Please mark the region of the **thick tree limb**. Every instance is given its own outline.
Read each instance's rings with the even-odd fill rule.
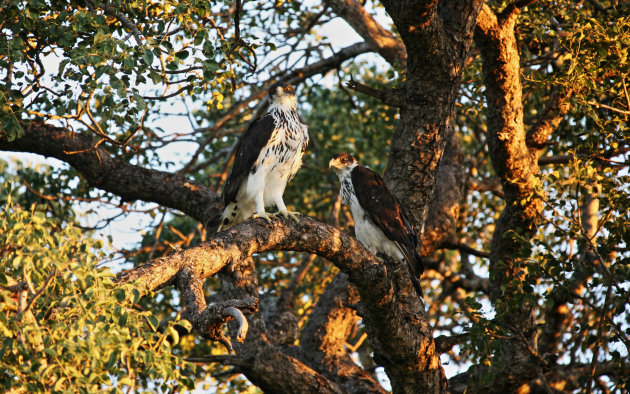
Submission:
[[[469,337],[469,334],[465,333],[466,334],[461,334],[449,336],[441,335],[435,338],[436,346],[437,351],[441,354],[447,352],[452,349],[456,345],[461,343]]]
[[[35,153],[61,160],[71,165],[93,186],[117,195],[126,201],[143,200],[179,210],[203,223],[216,215],[221,207],[218,195],[205,186],[178,175],[162,171],[148,169],[128,163],[111,155],[108,151],[97,145],[90,137],[61,128],[37,122],[23,124],[24,136],[9,142],[0,139],[0,150]]]
[[[400,40],[387,29],[383,28],[364,7],[354,0],[326,0],[326,3],[332,8],[335,13],[346,21],[366,42],[372,49],[378,53],[393,66],[399,69],[404,69],[406,64],[406,49]]]
[[[347,60],[355,57],[361,54],[371,52],[373,49],[365,43],[357,43],[341,49],[331,56],[314,63],[307,65],[300,69],[294,70],[287,74],[282,76],[280,80],[295,84],[313,76],[325,73],[340,67],[343,62]]]
[[[266,323],[270,320],[263,320],[263,312],[268,312],[260,310],[248,316],[250,330],[244,341],[234,343],[234,348],[238,356],[248,360],[247,364],[240,366],[240,371],[254,384],[266,392],[271,393],[303,392],[308,393],[341,393],[340,388],[327,378],[300,361],[287,351],[287,347],[275,345],[270,335],[275,335]],[[242,299],[259,296],[260,291],[258,285],[254,259],[249,258],[243,260],[229,262],[217,275],[221,283],[221,292],[217,298],[225,300]],[[232,336],[237,338],[239,327],[228,325]],[[261,300],[261,308],[266,308],[264,296]]]
[[[416,387],[435,388],[433,375],[439,364],[428,324],[424,319],[421,303],[414,292],[404,267],[392,261],[380,262],[357,241],[337,228],[303,217],[298,223],[291,221],[273,221],[270,225],[261,219],[251,220],[240,224],[193,248],[151,262],[121,274],[120,281],[135,280],[137,285],[153,289],[172,282],[184,266],[202,279],[214,274],[231,262],[245,261],[250,254],[273,250],[292,250],[318,254],[336,264],[357,287],[362,299],[361,313],[364,318],[375,355],[396,385],[412,384]],[[256,277],[254,271],[244,276]],[[256,353],[265,352],[272,350],[258,349]]]
[[[545,147],[550,135],[558,126],[561,121],[568,112],[570,108],[570,104],[566,101],[571,96],[571,92],[553,92],[545,110],[530,129],[527,133],[526,140],[528,147],[533,148],[541,148]]]
[[[491,244],[490,266],[491,298],[497,307],[497,314],[510,323],[514,331],[523,341],[501,340],[501,350],[498,356],[503,367],[499,369],[493,368],[494,380],[489,384],[481,384],[476,379],[487,371],[485,367],[470,368],[467,377],[459,376],[453,380],[453,392],[459,392],[460,388],[476,391],[505,392],[536,377],[540,369],[537,356],[537,334],[532,305],[520,302],[519,306],[506,307],[521,290],[517,279],[526,275],[520,251],[522,244],[521,237],[532,237],[537,229],[537,220],[542,210],[542,202],[536,195],[539,151],[566,111],[562,96],[555,95],[548,109],[527,135],[523,123],[522,88],[520,77],[520,60],[514,30],[518,13],[518,3],[512,3],[498,17],[486,4],[478,17],[475,41],[481,52],[488,110],[488,127],[487,138],[489,151],[493,166],[501,182],[506,205],[496,225]]]
[[[452,240],[458,238],[455,234],[459,216],[460,206],[464,198],[464,191],[467,177],[464,165],[464,158],[458,138],[454,134],[447,144],[438,170],[433,197],[430,202],[422,239],[422,256],[429,256]]]
[[[473,1],[455,2],[444,7],[441,13],[437,15],[437,1],[384,1],[385,8],[396,24],[407,50],[407,82],[404,87],[404,105],[401,109],[399,126],[392,140],[392,147],[385,178],[420,230],[425,222],[428,205],[432,195],[439,163],[446,145],[454,131],[453,126],[454,105],[459,86],[461,74],[472,38],[474,24],[481,2]],[[460,25],[456,31],[446,27]],[[456,12],[453,7],[460,7]]]
[[[447,147],[446,162],[438,175],[438,190],[429,211],[435,214],[426,219],[425,228],[426,234],[423,244],[422,255],[428,255],[435,251],[443,238],[451,236],[457,219],[464,183],[459,175],[463,170],[461,153],[457,141],[453,141],[453,150]],[[404,65],[407,59],[407,50],[402,41],[384,30],[365,10],[360,4],[353,0],[329,0],[328,3],[336,13],[349,23],[366,41],[371,46],[393,65]],[[392,175],[389,180],[400,185],[392,185],[399,195],[404,189],[403,200],[409,198],[410,202],[406,207],[423,207],[416,203],[431,192],[431,179],[414,173],[417,169],[434,170],[435,163],[441,156],[425,156],[423,160],[407,154],[417,149],[417,136],[401,140],[398,135],[393,141],[399,142],[400,148],[394,147],[393,152],[405,151],[405,159],[393,171],[388,167],[388,174],[399,174],[396,178]],[[442,13],[450,32],[449,35],[459,42],[470,43],[475,18],[473,14],[479,7],[480,3],[470,8],[471,2],[463,1],[445,8],[452,11]],[[415,29],[419,27],[417,19],[433,13],[436,2],[404,1],[396,1],[386,6],[397,24],[403,19],[407,22],[411,17]],[[355,83],[350,87],[362,93],[379,98],[386,104],[399,107],[406,105],[417,105],[416,100],[410,101],[403,94],[405,90],[376,90],[364,85]],[[442,89],[443,85],[424,74],[421,66],[418,72],[425,81],[436,83],[431,89],[419,88],[418,93],[423,96],[420,100],[423,104],[432,101],[424,95],[438,88]],[[437,70],[442,67],[433,55],[427,53],[424,49],[413,56],[420,59],[418,65],[424,62]],[[412,212],[418,223],[424,223],[423,209],[419,208]],[[437,41],[431,31],[426,31],[426,37],[431,42]],[[413,184],[417,179],[427,179],[427,185]],[[418,115],[418,119],[430,119],[434,117]],[[462,66],[458,65],[454,74],[461,72]],[[422,144],[430,145],[428,141],[420,140]],[[398,160],[402,153],[396,153]],[[436,108],[427,108],[430,112]],[[440,100],[443,93],[440,89]],[[453,29],[458,31],[453,35]]]

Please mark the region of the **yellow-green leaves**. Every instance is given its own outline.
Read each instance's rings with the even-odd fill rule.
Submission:
[[[28,211],[9,202],[0,210],[0,284],[6,287],[0,289],[0,333],[3,338],[0,343],[0,390],[23,389],[30,391],[70,391],[93,392],[109,386],[114,392],[122,391],[126,387],[159,387],[163,390],[171,390],[182,385],[190,387],[195,383],[187,377],[193,372],[192,366],[171,354],[171,346],[160,346],[167,337],[174,345],[180,340],[174,324],[190,327],[188,322],[170,323],[164,332],[159,332],[159,321],[151,312],[138,310],[135,306],[144,294],[129,284],[118,287],[110,270],[96,267],[101,257],[94,249],[101,243],[87,238],[71,225],[63,228],[36,211]],[[145,373],[148,369],[155,373]]]

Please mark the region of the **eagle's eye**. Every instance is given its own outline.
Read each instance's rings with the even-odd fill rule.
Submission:
[[[291,92],[292,88],[291,90],[291,87],[286,87],[284,88],[285,92]]]

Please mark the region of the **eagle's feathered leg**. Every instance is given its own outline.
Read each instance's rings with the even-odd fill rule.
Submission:
[[[265,211],[264,206],[264,196],[262,188],[255,196],[256,213],[251,217],[256,218],[262,218],[264,219],[269,223],[273,222],[272,221],[273,214],[269,214]]]

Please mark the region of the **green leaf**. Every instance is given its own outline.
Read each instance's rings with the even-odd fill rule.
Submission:
[[[128,315],[126,312],[124,312],[120,315],[118,323],[121,327],[125,327],[127,325]]]
[[[187,332],[191,332],[192,330],[192,323],[185,319],[178,321],[176,324],[181,327],[185,329]]]
[[[47,354],[51,356],[55,357],[57,354],[55,350],[51,348],[47,348],[43,351]]]
[[[153,315],[152,315],[145,316],[145,317],[147,321],[153,331],[156,332],[159,324],[158,318]]]
[[[171,327],[168,328],[168,335],[171,337],[173,346],[177,345],[179,342],[179,334],[175,328],[171,326]]]
[[[175,57],[181,60],[187,59],[190,54],[187,50],[183,50],[178,52],[175,55]]]
[[[152,65],[154,57],[154,55],[152,51],[148,49],[144,49],[143,54],[143,59],[145,63],[149,66]]]
[[[115,291],[115,296],[118,301],[119,302],[123,302],[126,298],[126,294],[124,290],[120,288]]]

